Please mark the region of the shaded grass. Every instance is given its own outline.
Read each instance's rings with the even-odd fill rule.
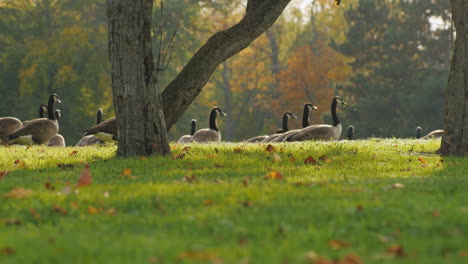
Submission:
[[[115,146],[57,149],[37,147],[27,149],[23,147],[0,148],[0,170],[12,171],[0,183],[0,196],[18,186],[34,190],[33,196],[20,199],[0,199],[0,250],[10,246],[16,253],[11,255],[0,253],[0,263],[221,263],[310,263],[304,256],[309,251],[334,260],[350,254],[359,256],[364,263],[468,263],[468,257],[464,257],[468,248],[468,160],[460,158],[440,158],[435,152],[441,143],[436,140],[426,141],[416,140],[376,139],[363,141],[280,144],[272,144],[282,161],[274,162],[273,154],[265,152],[265,145],[224,144],[212,145],[191,145],[190,149],[183,150],[184,146],[174,144],[172,157],[161,157],[122,159],[114,157]],[[85,163],[90,163],[94,183],[68,195],[63,193],[63,186],[75,183]],[[269,170],[281,172],[285,181],[264,180]],[[401,245],[405,252],[401,257],[385,252],[393,245]],[[336,250],[328,244],[335,239],[347,243]],[[309,156],[317,161],[317,165],[307,165],[302,161]],[[121,175],[125,167],[133,170],[130,176]],[[406,188],[398,189],[390,187],[396,183],[404,184]],[[17,219],[19,224],[7,224],[5,219]],[[52,191],[45,188],[46,181],[56,188]],[[53,210],[54,206],[66,210],[66,214]],[[324,154],[327,158],[319,161]]]

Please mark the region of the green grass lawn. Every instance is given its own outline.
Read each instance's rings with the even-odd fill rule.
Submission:
[[[120,159],[115,157],[116,146],[57,149],[41,147],[0,147],[0,171],[10,171],[0,181],[0,263],[280,263],[468,263],[468,159],[439,157],[436,153],[441,141],[406,140],[379,140],[274,144],[275,152],[266,152],[266,145],[225,144],[211,145],[172,146],[172,157]],[[90,164],[92,183],[73,190],[86,163]],[[16,194],[10,191],[20,187],[25,189]],[[314,161],[303,163],[310,156]]]

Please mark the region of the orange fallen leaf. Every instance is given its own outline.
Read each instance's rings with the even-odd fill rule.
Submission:
[[[214,204],[214,201],[212,200],[203,200],[203,204],[206,206],[210,206]]]
[[[247,201],[243,202],[243,206],[248,207],[252,207],[253,206],[253,202],[249,200],[245,200]]]
[[[440,212],[438,211],[433,211],[432,213],[432,217],[436,218],[440,216]]]
[[[468,257],[468,250],[461,250],[463,251],[459,251],[458,254],[460,257]]]
[[[92,181],[91,170],[89,166],[90,165],[86,165],[84,169],[81,171],[80,176],[80,177],[76,186],[74,187],[77,188],[84,186],[89,185],[93,182]]]
[[[35,219],[40,219],[41,217],[41,216],[34,208],[30,208],[29,211],[33,216]]]
[[[402,246],[398,244],[394,244],[396,245],[392,245],[388,248],[387,248],[386,252],[391,255],[397,257],[404,257],[406,255]]]
[[[52,184],[49,182],[47,182],[43,185],[45,186],[47,190],[54,191],[55,189],[54,185],[53,187]]]
[[[185,146],[182,150],[186,152],[187,152],[191,150],[191,147],[189,146]]]
[[[2,255],[8,256],[15,255],[16,251],[11,247],[7,247],[0,249],[1,256]]]
[[[284,179],[281,173],[276,171],[270,171],[270,173],[269,171],[265,177],[265,179],[278,180],[284,180]]]
[[[244,187],[248,187],[249,183],[248,178],[246,177],[244,177],[242,181],[242,183]]]
[[[268,152],[271,153],[276,151],[275,147],[270,144],[269,143],[265,149],[267,153]]]
[[[9,173],[8,171],[1,171],[0,174],[0,180],[7,176]]]
[[[243,149],[239,147],[238,148],[234,148],[233,150],[236,154],[237,153],[243,152]]]
[[[2,222],[6,225],[21,225],[22,223],[22,221],[16,218],[6,218],[8,219],[4,219]]]
[[[358,205],[356,208],[356,210],[361,211],[365,210],[363,209],[365,208],[361,205]]]
[[[330,240],[328,243],[328,245],[332,248],[336,250],[349,247],[349,243],[345,241],[341,240]]]
[[[33,194],[33,191],[29,189],[21,188],[23,187],[19,187],[11,190],[7,193],[2,196],[5,198],[22,198],[30,196]]]
[[[418,159],[422,164],[427,165],[427,163],[424,158],[420,157],[418,157]]]
[[[183,180],[189,182],[189,183],[197,181],[197,179],[195,175],[187,176],[187,175],[183,177]]]
[[[26,165],[25,161],[19,160],[19,159],[14,162],[16,170],[17,169],[25,168],[26,166]]]
[[[294,162],[298,160],[294,157],[294,155],[290,153],[288,154],[289,160],[290,162]]]
[[[89,206],[87,209],[88,214],[93,214],[91,215],[99,214],[99,209],[96,208],[92,206]]]
[[[178,259],[180,260],[199,261],[207,261],[209,260],[214,263],[220,263],[221,261],[222,260],[218,257],[210,253],[201,251],[189,251],[179,254]]]
[[[307,157],[304,161],[305,165],[306,164],[314,165],[317,164],[316,160],[312,157]]]
[[[70,204],[71,208],[75,210],[79,208],[79,204],[76,202],[71,202]]]
[[[183,159],[184,158],[186,154],[185,153],[181,153],[179,154],[172,154],[171,157],[172,160],[181,159]]]
[[[70,157],[73,156],[77,155],[78,153],[78,151],[74,150],[76,151],[73,151],[68,154]]]
[[[123,176],[130,176],[132,174],[132,170],[128,168],[125,168],[122,173]]]
[[[54,212],[59,213],[63,215],[67,215],[67,213],[68,213],[66,209],[59,207],[58,205],[54,205],[53,209],[52,207],[52,212]]]

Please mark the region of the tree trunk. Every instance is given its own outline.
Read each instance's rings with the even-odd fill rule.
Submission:
[[[130,1],[114,0],[107,0],[108,31],[109,43],[109,54],[112,67],[111,71],[113,94],[113,99],[118,128],[118,155],[127,156],[150,155],[156,153],[163,155],[170,152],[162,106],[161,98],[157,84],[156,73],[151,46],[151,23],[153,4],[153,0],[134,0]]]
[[[233,140],[234,132],[233,119],[232,98],[232,93],[230,84],[229,79],[230,81],[230,77],[228,65],[226,61],[225,61],[221,64],[223,65],[222,78],[223,81],[221,86],[222,86],[224,94],[225,104],[223,107],[228,114],[226,117],[226,139],[227,141],[231,141]]]
[[[446,102],[446,108],[444,122],[444,128],[445,132],[442,140],[441,153],[445,155],[456,155],[463,156],[468,154],[468,44],[467,40],[468,32],[468,2],[464,0],[451,0],[452,8],[452,15],[456,30],[455,48],[453,53],[448,81],[448,86]]]
[[[220,63],[244,49],[254,40],[268,29],[277,19],[292,0],[249,0],[247,3],[246,13],[244,17],[240,22],[228,29],[214,34],[196,53],[174,80],[167,87],[162,94],[164,105],[164,112],[166,119],[166,126],[168,130],[174,125],[192,102],[200,93],[214,71]]]

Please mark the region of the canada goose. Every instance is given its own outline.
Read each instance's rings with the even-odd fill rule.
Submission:
[[[192,137],[195,133],[196,129],[196,119],[192,119],[191,122],[191,134],[189,135],[185,135],[180,138],[177,142],[177,143],[182,144],[193,142]]]
[[[64,137],[62,135],[58,134],[57,134],[49,141],[48,146],[55,147],[64,147],[66,146]],[[56,110],[55,113],[55,115],[57,122],[60,120],[61,116],[61,114],[60,110]]]
[[[32,120],[28,122],[22,127],[6,137],[7,143],[13,143],[26,145],[35,144],[45,144],[49,142],[57,133],[59,129],[59,126],[55,116],[54,109],[53,111],[55,102],[61,103],[56,94],[51,94],[49,98],[47,110],[48,114],[48,118],[41,118]]]
[[[90,135],[94,135],[101,140],[105,142],[111,141],[117,139],[117,122],[115,117],[108,119],[103,122],[83,131],[84,135],[85,136]]]
[[[354,135],[354,126],[350,125],[349,127],[348,125],[347,134],[347,140],[352,140]]]
[[[416,129],[416,137],[417,139],[421,138],[422,133],[422,129],[419,125]]]
[[[298,133],[286,139],[285,141],[295,141],[316,140],[338,140],[340,136],[342,131],[342,127],[340,122],[336,113],[336,108],[339,100],[343,106],[347,105],[345,101],[338,96],[335,96],[332,101],[331,108],[331,112],[333,120],[333,125],[322,124],[318,125],[313,125],[303,129]]]
[[[441,138],[443,136],[444,132],[444,130],[435,130],[422,137],[420,138],[422,139],[426,139]]]
[[[288,118],[297,119],[297,117],[291,113],[290,112],[286,112],[283,114],[282,121],[282,129],[277,130],[275,134],[269,135],[268,137],[261,141],[262,143],[265,142],[270,142],[280,136],[284,133],[289,131],[288,124]]]
[[[82,137],[79,141],[75,146],[81,147],[82,146],[87,146],[99,144],[104,142],[99,139],[99,138],[93,135],[89,135]],[[102,110],[103,109],[99,108],[96,115],[97,117],[96,125],[99,125],[102,121]]]
[[[226,115],[220,108],[216,107],[215,107],[210,111],[209,124],[209,128],[205,129],[198,130],[192,137],[192,140],[196,142],[220,142],[221,140],[221,134],[217,126],[216,120],[217,114],[218,113],[224,116],[226,116]]]
[[[22,122],[18,119],[13,117],[4,117],[0,118],[0,145],[6,144],[8,142],[7,141],[3,139],[8,135],[12,133],[23,126]]]
[[[314,110],[318,109],[317,107],[311,104],[305,104],[304,107],[303,114],[302,118],[303,128],[310,126],[310,110]],[[301,131],[301,129],[297,129],[293,130],[290,130],[285,133],[284,133],[270,141],[271,142],[282,142],[287,138]]]

